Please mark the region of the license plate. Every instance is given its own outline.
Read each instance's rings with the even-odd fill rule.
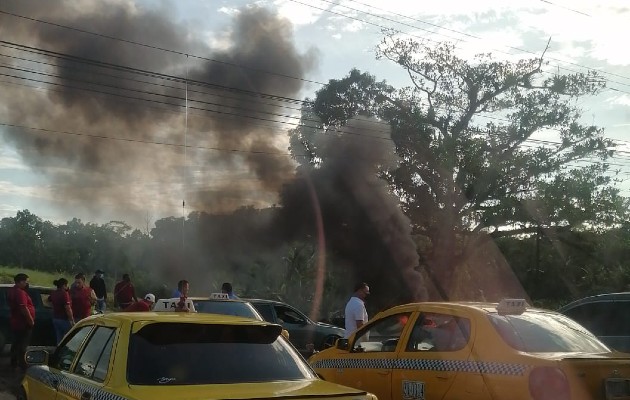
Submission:
[[[626,379],[616,378],[610,378],[605,380],[605,391],[607,400],[627,398],[630,398],[630,380]]]

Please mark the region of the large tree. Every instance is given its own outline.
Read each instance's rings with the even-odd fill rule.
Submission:
[[[381,169],[381,176],[389,182],[403,209],[412,222],[414,234],[426,237],[429,243],[422,251],[427,268],[446,296],[455,272],[492,238],[571,228],[586,229],[607,226],[624,220],[627,204],[614,187],[606,160],[613,155],[614,144],[604,136],[603,129],[586,124],[582,120],[578,100],[598,93],[604,86],[604,80],[594,72],[561,75],[547,72],[543,54],[538,58],[515,61],[494,60],[488,53],[469,59],[461,58],[453,45],[446,44],[430,47],[420,42],[387,35],[376,51],[379,58],[390,60],[401,66],[409,77],[410,85],[397,89],[371,75],[354,69],[343,79],[330,81],[304,109],[300,126],[291,133],[291,148],[304,168],[321,168],[327,161],[320,144],[322,133],[344,136],[344,124],[358,116],[370,116],[389,126],[399,162],[395,168]],[[373,140],[374,133],[365,133],[365,140]],[[374,129],[387,130],[375,123]]]

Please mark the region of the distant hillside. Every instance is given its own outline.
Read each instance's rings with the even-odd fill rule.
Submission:
[[[66,273],[53,274],[48,272],[39,271],[14,267],[8,267],[0,266],[0,283],[14,283],[13,277],[19,273],[26,273],[29,277],[30,284],[35,285],[53,287],[53,281],[60,277],[64,277],[70,281],[71,281],[72,274]]]

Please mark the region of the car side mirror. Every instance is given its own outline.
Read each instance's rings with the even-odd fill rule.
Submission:
[[[25,360],[28,365],[47,365],[48,363],[49,355],[48,351],[44,350],[31,350],[26,352],[25,356]]]
[[[349,343],[348,339],[342,338],[341,338],[336,341],[336,348],[340,350],[348,350],[349,348]]]

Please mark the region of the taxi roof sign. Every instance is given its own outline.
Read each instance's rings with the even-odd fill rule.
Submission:
[[[226,293],[211,293],[209,298],[212,299],[225,300],[229,300],[229,295]]]
[[[529,306],[525,299],[502,299],[497,306],[497,312],[501,315],[519,315],[523,313]]]
[[[169,299],[160,299],[156,301],[153,307],[153,311],[160,312],[169,312],[182,311],[179,305],[181,298],[171,298]],[[193,301],[190,299],[185,299],[185,304],[189,312],[196,312]]]

